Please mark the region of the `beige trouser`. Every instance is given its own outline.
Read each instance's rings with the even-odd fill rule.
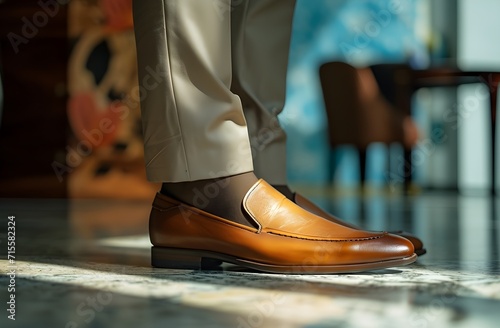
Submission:
[[[274,184],[286,184],[285,145],[286,137],[277,120],[277,116],[283,109],[285,97],[285,82],[292,20],[295,0],[134,0],[134,19],[138,57],[138,65],[146,165],[148,179],[157,182],[170,182],[191,181],[239,174],[254,170],[257,175]]]

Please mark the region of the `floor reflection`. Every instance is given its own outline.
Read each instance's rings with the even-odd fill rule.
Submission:
[[[491,197],[470,197],[461,195],[436,193],[410,197],[406,197],[398,195],[370,194],[360,197],[356,195],[334,195],[326,193],[320,195],[315,194],[312,199],[326,210],[353,223],[370,230],[403,230],[415,233],[424,240],[427,249],[432,251],[422,259],[432,259],[455,260],[464,262],[473,261],[498,262],[500,252],[499,241],[500,221],[498,212],[499,200],[494,201]]]
[[[500,200],[487,197],[467,197],[454,194],[438,193],[407,197],[391,194],[369,193],[362,197],[355,194],[341,194],[319,189],[302,192],[331,213],[371,230],[406,230],[416,233],[424,240],[428,253],[411,266],[359,274],[299,276],[256,273],[239,267],[224,265],[219,271],[199,272],[151,268],[149,263],[150,245],[147,231],[150,202],[26,200],[0,200],[0,216],[15,215],[17,222],[18,287],[17,292],[19,308],[17,327],[120,327],[124,326],[181,327],[201,326],[206,327],[388,327],[495,327],[500,319],[500,240],[498,233],[500,226],[497,209]],[[5,243],[2,242],[0,288],[8,285]],[[6,230],[2,228],[0,240],[5,240]],[[0,322],[10,324],[3,315]]]

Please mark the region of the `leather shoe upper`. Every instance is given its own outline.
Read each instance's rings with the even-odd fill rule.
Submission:
[[[362,229],[354,225],[346,222],[330,214],[323,210],[303,196],[295,192],[295,203],[301,207],[312,213],[322,217],[328,220],[337,224],[342,225],[354,229]],[[412,234],[404,231],[392,231],[389,233],[393,234],[398,235],[407,239],[413,244],[415,252],[419,255],[422,255],[426,253],[423,243],[419,238]]]
[[[248,260],[277,265],[302,265],[309,262],[319,266],[366,263],[398,259],[412,256],[414,252],[413,245],[406,239],[384,232],[370,232],[354,229],[328,221],[307,211],[286,198],[263,180],[259,180],[248,192],[243,201],[244,209],[255,223],[255,227],[246,226],[211,214],[158,193],[153,204],[153,208],[150,218],[150,233],[151,241],[155,246],[209,251],[221,253]]]

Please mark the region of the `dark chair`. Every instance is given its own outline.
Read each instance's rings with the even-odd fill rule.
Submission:
[[[364,183],[366,170],[366,150],[371,143],[378,142],[386,144],[399,143],[404,146],[406,162],[411,160],[411,148],[418,142],[418,131],[410,116],[410,108],[396,108],[398,98],[402,96],[386,83],[384,90],[380,87],[375,75],[376,71],[369,68],[356,68],[346,63],[340,62],[330,62],[320,66],[320,76],[324,102],[328,120],[328,127],[329,143],[332,148],[347,144],[355,146],[359,151],[360,157],[361,179]],[[396,172],[408,188],[411,177],[411,171],[406,168],[411,166],[405,165],[402,172]]]

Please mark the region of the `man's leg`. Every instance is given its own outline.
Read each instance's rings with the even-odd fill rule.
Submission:
[[[231,28],[230,21],[231,7],[229,1],[169,0],[135,0],[134,5],[134,18],[138,56],[138,66],[147,176],[149,180],[164,183],[161,191],[182,201],[217,215],[231,218],[241,223],[248,223],[241,212],[241,202],[245,194],[257,180],[253,173],[252,158],[245,119],[239,97],[229,91],[232,78],[231,55]]]
[[[135,0],[134,5],[134,15],[138,53],[139,82],[141,89],[141,103],[144,132],[147,172],[150,181],[167,182],[192,181],[236,174],[252,171],[250,148],[246,124],[239,97],[232,93],[229,89],[232,77],[231,65],[230,14],[229,4],[226,11],[222,10],[218,1],[179,0],[157,0],[139,1]]]
[[[295,4],[295,0],[233,0],[232,31],[233,72],[234,76],[231,89],[241,97],[248,128],[252,149],[255,172],[257,176],[264,179],[276,187],[286,186],[286,134],[280,126],[277,116],[283,109],[285,101],[286,87],[286,80],[291,32]],[[281,192],[286,194],[286,190],[278,188]]]

